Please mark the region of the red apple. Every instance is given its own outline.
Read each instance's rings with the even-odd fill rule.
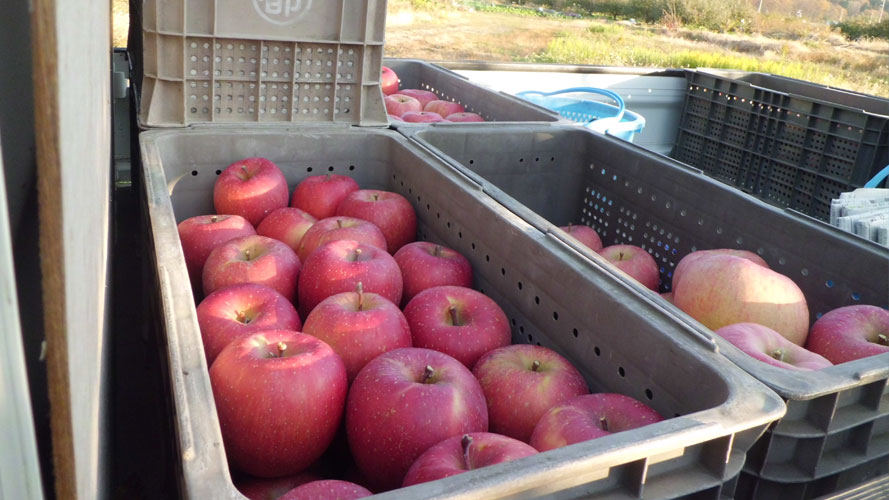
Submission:
[[[599,236],[593,228],[582,224],[580,225],[569,224],[568,226],[561,226],[560,229],[561,229],[595,252],[598,252],[603,249],[603,244]]]
[[[206,297],[197,307],[197,316],[208,366],[210,366],[225,346],[235,340],[263,330],[277,329],[299,331],[301,327],[300,319],[291,301],[276,291],[266,286],[253,283],[240,283],[217,290]]]
[[[386,238],[389,253],[393,254],[404,245],[415,240],[417,231],[417,219],[414,209],[408,200],[397,193],[377,190],[358,190],[348,195],[341,203],[337,209],[337,215],[348,216],[366,220],[375,224],[383,233]]]
[[[367,363],[380,354],[402,347],[411,347],[411,337],[409,325],[400,309],[389,300],[375,293],[364,293],[362,285],[359,281],[356,292],[345,292],[330,296],[319,303],[307,317],[303,332],[317,337],[332,347],[343,360],[346,367],[347,375],[350,383]]]
[[[736,323],[756,323],[773,329],[795,344],[804,345],[809,327],[809,313],[805,298],[801,290],[791,279],[746,258],[725,254],[714,254],[701,257],[684,268],[678,285],[673,288],[675,305],[705,326],[713,330]]]
[[[737,323],[717,329],[716,333],[747,354],[756,359],[770,365],[786,369],[807,370],[818,370],[832,365],[832,363],[823,357],[789,341],[780,334],[770,328],[754,323]]]
[[[401,273],[393,257],[379,248],[350,240],[337,240],[323,245],[310,254],[303,267],[298,287],[299,309],[302,317],[307,317],[314,307],[328,297],[336,294],[355,290],[358,283],[362,283],[365,292],[376,293],[397,304],[401,301],[403,285]]]
[[[256,230],[257,234],[275,239],[286,244],[295,251],[298,251],[299,245],[305,233],[317,222],[316,218],[301,209],[289,207],[284,207],[271,212],[262,222]]]
[[[222,351],[210,369],[210,379],[227,457],[239,470],[258,477],[275,477],[300,472],[316,460],[330,444],[339,426],[347,391],[346,371],[342,361],[330,347],[312,336],[286,330],[268,330],[233,342]]]
[[[319,221],[307,231],[297,251],[298,256],[303,263],[315,249],[327,242],[339,240],[353,240],[379,248],[385,251],[387,246],[385,237],[379,228],[371,222],[353,217],[341,216],[333,216]]]
[[[359,189],[357,182],[348,176],[333,174],[306,177],[295,188],[292,197],[291,206],[303,210],[319,220],[336,215],[336,209],[340,202],[350,193]]]
[[[254,226],[258,226],[266,215],[277,208],[286,207],[289,194],[286,178],[276,164],[265,158],[246,158],[227,167],[216,179],[213,192],[214,207],[217,213],[239,215],[246,219]]]
[[[826,313],[813,324],[806,343],[808,349],[823,356],[836,364],[889,352],[889,310],[869,305],[852,305],[838,308]]]
[[[458,360],[468,368],[472,368],[483,354],[496,348],[509,345],[511,340],[511,333],[507,317],[500,307],[491,299],[483,294],[469,288],[456,286],[437,286],[421,292],[412,299],[404,309],[404,313],[410,326],[413,345],[446,353]]]
[[[256,478],[247,476],[239,478],[234,481],[234,485],[238,491],[250,500],[277,500],[283,495],[300,485],[319,480],[320,478],[308,472],[303,472],[293,475],[275,478]]]
[[[429,123],[446,122],[449,120],[446,120],[436,113],[421,111],[411,111],[403,114],[401,119],[405,122],[412,123]]]
[[[201,277],[205,261],[213,249],[235,238],[257,234],[252,225],[245,218],[235,215],[203,215],[187,219],[179,223],[177,228],[186,264],[193,289],[199,292],[201,288]]]
[[[679,282],[681,276],[687,267],[692,266],[694,262],[703,257],[715,255],[731,255],[747,259],[754,263],[766,268],[770,268],[767,262],[755,253],[749,251],[737,249],[713,249],[709,250],[700,250],[688,254],[681,259],[674,270],[672,280],[672,288],[675,289]]]
[[[399,84],[399,79],[396,73],[390,68],[383,66],[381,73],[381,86],[383,94],[387,96],[398,92]]]
[[[487,431],[488,420],[484,396],[477,380],[460,362],[445,354],[426,349],[404,348],[387,352],[370,361],[358,374],[349,392],[346,410],[346,427],[349,444],[359,469],[374,487],[385,490],[400,487],[405,474],[413,462],[430,447],[451,436]]]
[[[487,432],[477,432],[449,438],[431,447],[414,462],[406,474],[403,483],[404,487],[452,476],[468,471],[533,455],[539,453],[536,449],[525,443],[509,437]]]
[[[456,251],[434,243],[417,241],[403,246],[395,253],[394,257],[402,273],[404,285],[403,300],[405,304],[421,291],[437,286],[450,285],[468,288],[472,286],[473,276],[471,265],[466,257]]]
[[[674,301],[673,292],[664,292],[666,293],[661,293],[660,295],[663,299],[672,304],[674,304]]]
[[[352,500],[371,496],[373,493],[361,486],[347,481],[337,480],[319,480],[313,482],[307,483],[297,487],[283,495],[279,500]]]
[[[463,106],[455,102],[443,100],[436,100],[428,103],[423,107],[423,111],[435,113],[439,114],[443,118],[456,113],[464,112],[465,110]]]
[[[659,269],[655,260],[648,252],[641,248],[633,245],[613,245],[602,249],[597,252],[620,270],[653,291],[657,291],[660,277]]]
[[[473,369],[473,373],[479,381],[486,396],[491,431],[528,442],[536,424],[547,410],[576,396],[590,393],[588,387],[579,371],[566,359],[554,351],[545,347],[526,344],[515,344],[490,351],[480,358]]]
[[[290,247],[279,241],[258,235],[234,239],[216,248],[207,259],[203,272],[203,289],[205,294],[209,294],[219,289],[239,283],[254,283],[271,287],[292,302],[296,294],[296,286],[301,267],[299,259]]]
[[[650,407],[628,396],[614,393],[595,393],[575,397],[553,407],[544,414],[534,428],[530,441],[531,445],[541,452],[637,428],[662,421],[663,417]]]
[[[427,90],[417,89],[401,89],[398,93],[412,97],[418,100],[423,108],[430,102],[434,101],[439,99],[437,95],[433,92]]]
[[[446,116],[445,119],[451,122],[484,122],[486,121],[483,117],[478,114],[469,112],[458,112]]]
[[[393,94],[385,97],[384,102],[387,113],[396,116],[402,117],[409,112],[416,112],[423,111],[419,101],[411,97],[400,94]]]

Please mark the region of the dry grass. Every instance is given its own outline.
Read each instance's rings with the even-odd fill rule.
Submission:
[[[715,67],[772,73],[889,98],[889,41],[850,42],[821,25],[794,22],[788,25],[775,18],[761,18],[756,27],[761,34],[725,34],[679,28],[649,27],[595,20],[579,20],[521,15],[504,12],[478,12],[456,0],[389,0],[385,52],[387,56],[440,60],[529,61],[586,64],[669,67]],[[117,46],[125,46],[127,27],[127,0],[113,0],[114,40]]]

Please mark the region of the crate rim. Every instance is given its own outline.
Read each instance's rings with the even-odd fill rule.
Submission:
[[[549,233],[587,258],[590,265],[605,270],[619,279],[645,301],[657,304],[698,335],[710,339],[727,358],[774,390],[785,399],[806,400],[837,392],[889,377],[889,353],[861,359],[806,373],[801,378],[799,372],[786,370],[761,363],[749,356],[679,309],[662,298],[653,296],[647,288],[611,269],[595,252],[576,243],[553,224],[547,221],[480,176],[465,167],[434,146],[416,136],[424,130],[409,129],[397,129],[415,144],[423,148],[471,178],[500,203],[542,231]],[[698,169],[663,155],[652,152],[641,146],[587,130],[575,128],[561,124],[542,124],[541,130],[559,131],[580,130],[584,133],[595,134],[617,147],[624,148],[651,159],[668,162],[672,166],[698,176],[704,181],[763,205],[777,216],[788,216],[815,229],[850,241],[865,251],[877,252],[889,259],[889,249],[862,238],[849,238],[848,234],[826,223],[791,210],[777,208],[708,176]],[[508,132],[511,127],[506,125],[497,128],[499,132]],[[531,129],[520,127],[526,132]]]
[[[613,465],[616,457],[624,464],[656,455],[646,452],[647,447],[660,445],[671,450],[702,443],[775,422],[786,414],[786,405],[779,395],[719,354],[718,350],[705,339],[691,335],[671,338],[674,343],[688,347],[696,358],[724,374],[729,397],[719,406],[665,420],[648,427],[649,431],[658,430],[656,435],[639,440],[633,430],[551,451],[545,459],[534,456],[472,471],[473,478],[461,475],[380,494],[374,498],[409,499],[421,492],[439,497],[463,498],[478,493],[480,485],[486,487],[482,492],[497,496],[520,494],[523,483],[546,484],[550,478],[550,469],[557,466],[569,467],[580,476],[587,468]],[[146,215],[153,230],[152,260],[156,259],[159,283],[166,293],[160,295],[164,312],[164,326],[170,363],[169,372],[182,380],[180,392],[173,386],[173,404],[183,467],[202,477],[217,466],[230,478],[214,403],[207,405],[200,419],[194,417],[189,400],[190,395],[213,401],[205,358],[201,355],[197,366],[204,371],[199,377],[189,377],[182,364],[179,341],[200,342],[196,314],[170,199],[170,188],[163,169],[157,142],[167,137],[186,135],[212,135],[235,131],[231,129],[203,127],[180,129],[154,129],[139,133],[142,165],[143,192],[148,204]],[[434,168],[442,171],[471,189],[480,201],[530,231],[535,231],[534,227],[512,214],[483,192],[482,186],[427,151],[413,145],[406,137],[391,130],[350,127],[333,129],[312,129],[308,132],[350,135],[385,136],[407,148]],[[543,233],[544,237],[571,259],[571,265],[579,269],[585,266],[584,258],[558,237]],[[305,132],[292,128],[255,128],[239,131],[238,135],[275,135]],[[658,303],[645,303],[663,322],[674,323],[669,314]],[[210,492],[212,487],[205,484],[185,484],[189,492]],[[226,486],[228,498],[242,498],[229,481]],[[538,467],[522,469],[516,466],[539,461]],[[199,451],[196,436],[209,439]],[[173,258],[173,268],[167,268],[162,262]],[[511,489],[506,493],[501,489],[508,484]],[[633,291],[620,287],[634,298]]]

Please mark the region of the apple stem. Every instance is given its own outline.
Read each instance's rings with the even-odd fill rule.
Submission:
[[[435,372],[431,365],[427,365],[425,368],[421,383],[428,383],[428,382],[435,374]]]
[[[358,309],[360,312],[363,308],[363,286],[362,282],[358,282],[356,287],[356,291],[358,295]]]
[[[285,342],[282,341],[277,343],[277,357],[282,357],[288,346]]]
[[[210,220],[211,220],[211,223],[216,223],[218,219],[218,216],[214,215],[213,215]]]
[[[337,222],[338,228],[342,228],[343,226],[343,221],[340,219],[338,219]]]
[[[378,194],[374,194],[373,196],[373,200],[375,201],[379,201],[379,196]]]
[[[623,252],[619,252],[619,258],[618,260],[622,261],[624,256],[624,253]]]
[[[461,441],[462,448],[464,461],[466,466],[466,470],[471,470],[473,469],[470,458],[469,451],[471,445],[474,439],[468,434],[464,434]]]
[[[250,321],[246,319],[246,315],[244,311],[238,311],[237,314],[236,320],[241,323],[246,324]]]
[[[786,351],[782,348],[777,348],[779,349],[775,349],[772,353],[772,357],[777,360],[783,362],[785,357]]]
[[[877,337],[877,343],[882,345],[889,346],[889,335],[885,334],[878,334]]]
[[[531,369],[532,371],[536,372],[538,371],[540,367],[540,363],[539,360],[534,360],[532,364]]]
[[[362,249],[358,248],[354,250],[354,252],[353,257],[349,260],[353,262],[358,261],[362,253]]]
[[[250,259],[250,250],[248,249],[249,250],[245,250],[245,259],[249,261]]]
[[[601,418],[600,416],[599,422],[601,429],[607,432],[609,432],[609,428],[608,421],[606,417],[602,416]]]
[[[433,252],[433,256],[438,257],[442,256],[441,255],[442,250],[442,246],[440,245],[436,245]]]
[[[456,305],[451,305],[448,309],[452,323],[453,326],[460,326],[459,318],[458,314],[457,307]]]

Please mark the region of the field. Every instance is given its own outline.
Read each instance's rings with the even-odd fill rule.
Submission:
[[[768,19],[760,21],[755,33],[719,33],[674,26],[645,25],[599,18],[574,19],[552,15],[537,15],[531,11],[495,6],[489,3],[433,0],[390,0],[386,31],[386,55],[392,57],[408,57],[432,60],[472,60],[582,64],[649,67],[705,67],[767,72],[889,98],[889,42],[869,40],[850,42],[824,25],[797,20]],[[126,4],[120,0],[114,0],[115,44],[124,45],[126,36]]]

